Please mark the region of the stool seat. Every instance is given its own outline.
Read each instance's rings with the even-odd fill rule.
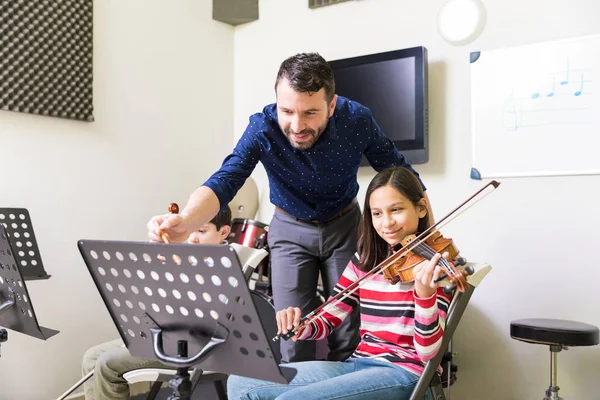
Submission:
[[[550,345],[575,346],[590,346],[599,344],[600,333],[598,327],[588,324],[574,321],[554,319],[522,319],[511,322],[510,333],[511,337],[515,339],[527,342]]]

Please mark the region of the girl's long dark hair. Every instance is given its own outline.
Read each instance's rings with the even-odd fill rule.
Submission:
[[[396,189],[404,196],[411,201],[414,206],[425,196],[421,184],[412,171],[403,167],[392,167],[379,172],[372,180],[367,189],[363,211],[359,226],[358,252],[359,258],[359,263],[358,268],[367,272],[384,260],[389,254],[389,245],[376,231],[373,225],[370,203],[371,194],[377,189],[386,186],[390,186]],[[419,232],[423,232],[428,226],[428,216],[420,217],[418,228]]]

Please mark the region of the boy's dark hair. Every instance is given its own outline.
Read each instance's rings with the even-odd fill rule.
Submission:
[[[325,59],[317,53],[299,53],[284,60],[280,66],[275,83],[275,91],[279,83],[282,78],[286,78],[290,83],[291,87],[298,92],[317,92],[324,87],[325,93],[325,97],[328,103],[332,102],[335,92],[335,84],[333,71]]]
[[[230,226],[232,221],[232,212],[229,206],[226,206],[225,208],[218,212],[218,214],[209,222],[215,225],[217,230],[221,229],[221,227],[226,226]]]
[[[370,196],[377,189],[386,186],[391,186],[403,195],[415,206],[425,195],[422,187],[419,181],[413,172],[403,167],[393,167],[380,171],[372,180],[367,189],[363,211],[359,225],[358,233],[359,235],[357,250],[359,257],[359,263],[358,268],[367,272],[383,261],[389,254],[389,244],[382,238],[381,238],[373,226],[370,202]],[[426,215],[419,219],[418,232],[422,232],[428,228],[428,216]]]

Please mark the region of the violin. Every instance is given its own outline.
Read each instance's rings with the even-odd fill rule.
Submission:
[[[172,214],[178,214],[179,212],[179,207],[177,203],[170,203],[168,207],[168,212]],[[161,233],[161,238],[163,239],[164,243],[169,243],[169,241],[165,234],[162,231]]]
[[[458,252],[451,239],[444,238],[437,229],[446,224],[486,196],[491,192],[490,187],[493,191],[499,186],[500,182],[492,180],[437,222],[417,236],[410,235],[403,239],[401,249],[395,252],[357,280],[305,316],[301,318],[299,325],[285,334],[274,336],[271,341],[276,341],[281,338],[287,340],[293,337],[303,328],[325,313],[333,306],[351,295],[365,283],[375,277],[378,273],[383,272],[385,277],[397,282],[409,282],[414,280],[413,268],[425,259],[430,259],[438,252],[448,251],[451,258],[455,258],[454,264],[443,258],[437,263],[445,270],[445,275],[440,276],[435,282],[448,278],[453,286],[445,289],[450,290],[456,288],[461,292],[466,291],[467,285],[466,276],[474,272],[473,268],[467,267],[463,272],[455,267],[466,262],[462,257],[458,257]]]
[[[174,214],[178,214],[179,212],[179,207],[177,203],[170,203],[168,207],[168,209],[169,213]],[[174,254],[173,253],[172,258],[172,259],[177,265],[181,265],[181,259],[178,255]],[[169,243],[168,239],[164,233],[161,233],[161,238],[163,239],[164,243]],[[163,255],[158,255],[157,258],[161,261],[165,263],[166,259]]]
[[[413,268],[426,260],[430,260],[437,252],[441,254],[448,252],[451,262],[446,259],[442,258],[438,261],[438,265],[445,271],[445,275],[437,279],[436,283],[445,278],[449,279],[451,284],[457,287],[459,291],[464,292],[466,289],[466,277],[474,272],[468,267],[464,270],[460,271],[455,267],[466,264],[466,259],[459,257],[459,251],[452,239],[443,237],[439,231],[434,231],[427,239],[413,247],[411,251],[405,252],[398,257],[391,256],[391,264],[384,269],[383,272],[385,279],[392,284],[413,282],[415,280]],[[405,237],[397,247],[404,248],[408,246],[411,242],[414,242],[417,236],[413,234]]]

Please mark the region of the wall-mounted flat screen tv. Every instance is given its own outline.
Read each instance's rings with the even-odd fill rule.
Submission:
[[[406,49],[329,61],[335,76],[336,93],[362,104],[370,109],[379,126],[411,164],[420,164],[428,162],[428,86],[427,49],[423,47],[415,47]],[[364,157],[361,165],[369,165]]]

